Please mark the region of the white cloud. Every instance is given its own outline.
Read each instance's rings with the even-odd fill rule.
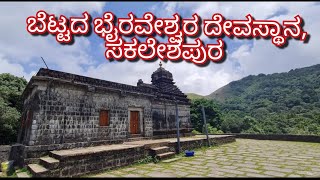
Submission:
[[[287,20],[293,20],[294,16],[298,14],[304,18],[305,23],[304,30],[308,32],[311,36],[310,41],[307,43],[293,39],[289,40],[288,48],[280,49],[273,45],[270,40],[255,40],[252,49],[244,56],[239,56],[238,59],[240,63],[242,68],[245,69],[246,75],[251,74],[255,74],[264,73],[268,74],[271,73],[288,71],[295,68],[304,67],[320,63],[320,59],[319,55],[318,50],[320,39],[320,32],[317,30],[320,26],[320,17],[314,16],[314,14],[318,12],[318,8],[310,3],[303,4],[301,3],[298,9],[296,5],[290,4],[286,6],[291,14],[278,16],[276,19],[281,22],[286,19]]]
[[[217,89],[222,86],[227,84],[232,80],[239,79],[241,73],[234,69],[231,62],[227,62],[220,64],[213,64],[207,67],[200,67],[193,65],[195,64],[185,62],[175,63],[170,61],[166,62],[163,62],[163,66],[166,70],[170,71],[173,75],[174,81],[179,88],[184,92],[194,92],[205,95],[209,94],[213,89]],[[123,83],[125,84],[136,85],[138,79],[142,79],[146,83],[151,83],[151,75],[159,66],[160,60],[152,63],[139,60],[141,61],[133,62],[126,61],[119,63],[104,63],[97,66],[90,66],[83,74],[87,76],[96,78],[105,79],[111,81]]]
[[[289,46],[283,49],[279,49],[272,44],[270,40],[250,40],[234,38],[228,46],[241,45],[228,55],[226,61],[220,65],[212,63],[207,67],[201,69],[193,67],[195,75],[193,79],[189,79],[189,85],[184,87],[185,91],[194,92],[202,94],[207,94],[215,90],[229,82],[251,74],[283,72],[288,71],[295,68],[304,67],[320,63],[319,51],[320,33],[318,29],[320,28],[320,16],[314,16],[318,13],[319,7],[312,2],[233,2],[203,2],[173,3],[162,3],[162,9],[169,9],[169,15],[173,11],[198,13],[202,19],[211,18],[212,14],[217,13],[221,13],[226,19],[245,19],[245,16],[250,13],[255,19],[260,20],[271,18],[278,21],[280,24],[284,20],[294,20],[294,16],[299,14],[303,18],[305,23],[304,30],[311,34],[310,42],[306,44],[300,41],[293,39],[289,40]],[[213,82],[212,77],[207,74],[218,75]],[[201,39],[205,38],[203,35]],[[202,90],[199,86],[203,87]],[[162,12],[164,15],[166,12]]]
[[[244,44],[241,46],[235,51],[230,55],[230,58],[236,59],[241,58],[245,58],[245,57],[250,55],[250,49],[249,45],[245,44]]]
[[[78,15],[80,13],[78,12],[82,12],[86,11],[90,13],[89,14],[93,12],[98,12],[96,13],[102,14],[103,12],[103,8],[105,4],[106,3],[100,2],[45,2],[43,3],[47,8],[47,9],[53,13],[57,14],[61,14],[70,13]]]
[[[14,75],[18,77],[24,77],[26,79],[30,79],[32,75],[33,75],[37,72],[32,71],[30,74],[28,74],[24,72],[24,68],[19,64],[15,63],[10,63],[4,56],[0,54],[0,72],[3,73],[9,73]]]
[[[106,3],[104,2],[34,2],[16,3],[8,2],[4,2],[2,3],[1,4],[1,12],[3,13],[7,13],[11,15],[17,15],[22,14],[29,15],[27,16],[33,15],[39,10],[44,10],[50,14],[67,15],[73,14],[77,15],[81,12],[87,11],[90,13],[96,12],[101,14]],[[14,9],[17,11],[12,11]],[[14,12],[16,13],[11,13]]]
[[[44,57],[48,65],[60,67],[62,70],[77,73],[82,73],[83,69],[80,65],[87,65],[91,64],[93,60],[89,52],[87,54],[87,49],[90,45],[90,41],[84,37],[75,37],[75,43],[72,45],[61,45],[56,41],[54,36],[50,35],[46,36],[33,36],[26,31],[26,20],[28,16],[35,16],[36,12],[42,9],[51,14],[58,14],[62,13],[68,17],[68,14],[75,14],[79,16],[86,10],[90,13],[96,12],[101,13],[103,9],[102,8],[105,3],[101,3],[93,2],[95,3],[83,2],[78,3],[70,2],[44,2],[42,3],[1,3],[0,12],[0,20],[1,24],[0,35],[0,45],[1,53],[6,57],[6,61],[8,64],[15,65],[20,68],[14,68],[11,66],[9,67],[16,70],[11,73],[19,75],[24,74],[29,71],[23,67],[29,64],[33,65],[38,64],[38,68],[43,67],[43,64],[40,56]],[[5,72],[2,68],[0,73]]]

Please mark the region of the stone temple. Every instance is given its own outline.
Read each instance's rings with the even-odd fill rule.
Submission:
[[[22,115],[21,126],[18,137],[18,143],[22,144],[25,148],[20,148],[21,153],[20,157],[26,163],[31,162],[41,156],[45,155],[48,151],[92,146],[96,145],[121,143],[134,138],[148,138],[152,139],[174,137],[176,136],[177,129],[176,122],[176,103],[178,108],[179,126],[181,136],[187,136],[192,135],[192,129],[190,119],[190,102],[186,95],[180,91],[173,80],[172,73],[164,69],[160,63],[160,67],[151,75],[151,84],[144,83],[141,79],[137,81],[137,86],[123,84],[97,79],[82,76],[43,68],[34,76],[30,80],[23,94],[24,102],[24,112]]]

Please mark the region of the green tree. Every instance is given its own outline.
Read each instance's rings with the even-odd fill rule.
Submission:
[[[26,86],[27,82],[24,78],[20,78],[7,73],[3,73],[5,74],[0,74],[0,144],[9,144],[15,142],[17,139],[17,133],[20,123],[20,119],[23,106],[23,101],[22,103],[21,95]]]
[[[204,123],[202,113],[202,105],[204,108],[206,116],[206,120],[209,125],[218,129],[220,129],[221,123],[221,116],[219,106],[216,102],[212,100],[202,99],[197,99],[192,101],[190,113],[191,113],[191,122],[193,126],[195,129],[196,130],[200,132],[203,132],[203,125]]]
[[[221,130],[216,129],[218,128],[213,127],[208,123],[207,122],[207,126],[208,134],[222,134],[225,133]],[[205,128],[204,130],[205,126],[204,125],[202,132],[205,133]]]

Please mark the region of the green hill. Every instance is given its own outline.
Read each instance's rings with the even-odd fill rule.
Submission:
[[[187,97],[188,98],[192,100],[204,98],[207,98],[204,96],[193,93],[186,93]]]
[[[251,75],[237,81],[234,81],[210,94],[211,95],[205,96],[220,105],[217,110],[221,115],[221,123],[216,125],[217,128],[225,132],[242,133],[256,133],[279,134],[320,134],[320,64],[312,66],[293,70],[283,73]]]
[[[207,96],[207,98],[217,100],[222,102],[228,99],[238,98],[249,101],[255,101],[259,99],[266,99],[273,102],[281,102],[287,101],[291,98],[299,98],[305,103],[317,102],[319,100],[320,86],[320,64],[309,67],[292,70],[288,72],[284,73],[278,73],[266,75],[262,74],[256,75],[258,76],[251,75],[237,81],[234,81],[225,86],[224,86]]]

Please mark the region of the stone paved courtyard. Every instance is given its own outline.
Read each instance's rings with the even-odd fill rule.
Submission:
[[[134,165],[104,172],[97,175],[92,175],[92,177],[320,177],[320,143],[312,143],[285,141],[255,140],[247,139],[237,139],[236,142],[223,145],[217,147],[213,147],[196,150],[194,157],[184,157],[180,155],[178,160],[171,162],[164,162]]]

